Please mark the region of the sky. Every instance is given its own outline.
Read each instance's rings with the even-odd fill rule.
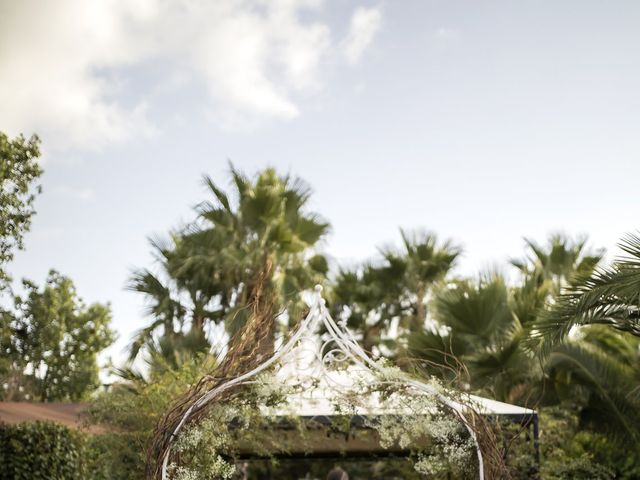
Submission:
[[[0,130],[10,135],[38,133],[42,140],[44,174],[32,229],[10,269],[13,276],[43,283],[51,267],[71,277],[85,302],[110,302],[119,340],[107,353],[119,359],[133,332],[145,324],[143,299],[124,289],[132,268],[153,266],[148,240],[194,218],[193,206],[206,197],[201,175],[208,174],[221,185],[228,185],[229,160],[249,175],[267,166],[304,178],[314,190],[310,207],[332,223],[332,233],[321,247],[335,265],[351,265],[376,255],[377,247],[399,241],[398,228],[430,230],[465,247],[458,273],[470,276],[523,254],[523,236],[542,242],[552,232],[589,235],[591,245],[615,253],[619,237],[638,228],[640,163],[640,1],[550,0],[349,0],[93,0],[0,0]]]

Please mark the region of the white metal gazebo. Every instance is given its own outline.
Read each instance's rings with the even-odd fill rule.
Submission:
[[[405,393],[400,393],[382,400],[379,393],[362,387],[377,384],[392,384],[403,388],[402,392],[410,391],[412,395],[427,395],[436,399],[444,407],[450,410],[464,425],[475,445],[480,480],[485,479],[483,454],[471,423],[473,414],[497,418],[504,418],[534,427],[534,442],[537,451],[537,413],[533,410],[473,395],[449,395],[445,389],[436,388],[431,384],[420,381],[396,369],[393,378],[388,375],[389,368],[379,361],[373,360],[361,347],[344,322],[336,322],[329,313],[321,294],[322,288],[318,285],[309,300],[310,311],[290,338],[277,349],[273,356],[254,369],[204,392],[200,398],[184,413],[180,422],[173,432],[172,438],[176,438],[189,419],[193,410],[204,407],[230,388],[258,383],[262,374],[270,372],[279,384],[291,388],[284,402],[276,407],[261,407],[261,412],[267,417],[299,417],[321,423],[329,423],[336,414],[336,405],[350,395],[358,396],[359,402],[348,411],[354,420],[390,415],[403,415]],[[348,445],[322,446],[329,452],[345,448],[366,450],[371,448],[371,442],[353,441]],[[167,479],[170,454],[169,449],[164,456],[162,466],[162,478]]]

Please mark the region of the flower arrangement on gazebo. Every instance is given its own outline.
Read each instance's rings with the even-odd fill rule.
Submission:
[[[148,477],[166,480],[190,480],[200,478],[232,478],[240,459],[263,458],[312,458],[316,454],[343,456],[354,454],[404,456],[412,458],[416,471],[425,474],[455,472],[464,477],[497,478],[503,467],[488,418],[503,416],[522,423],[529,422],[538,425],[535,411],[471,395],[456,393],[434,380],[418,380],[385,360],[374,360],[361,347],[344,322],[336,322],[328,312],[319,285],[309,300],[309,313],[289,338],[284,340],[271,357],[263,359],[257,350],[267,319],[256,315],[229,350],[214,374],[205,377],[180,399],[158,427],[152,448],[149,453]]]

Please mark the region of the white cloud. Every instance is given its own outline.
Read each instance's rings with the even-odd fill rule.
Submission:
[[[369,47],[373,40],[381,25],[382,19],[382,14],[379,8],[372,7],[370,8],[361,7],[356,9],[351,18],[349,31],[343,43],[344,53],[345,57],[350,64],[357,64],[365,51]]]
[[[103,143],[123,139],[134,129],[143,127],[145,123],[142,104],[128,109],[107,98],[114,90],[115,84],[106,77],[98,74],[100,70],[124,66],[140,58],[139,41],[129,46],[124,42],[131,36],[123,35],[123,21],[137,21],[142,12],[133,7],[102,2],[68,1],[63,3],[32,1],[27,0],[19,2],[3,2],[0,13],[0,124],[12,133],[37,131],[43,133],[54,131],[59,144],[99,148]]]
[[[149,92],[162,91],[163,84],[172,84],[172,88],[187,88],[174,78],[189,78],[188,87],[204,84],[210,98],[209,112],[219,119],[266,118],[291,119],[299,114],[298,97],[316,92],[322,85],[322,68],[327,57],[340,52],[332,47],[330,26],[316,19],[321,13],[322,2],[318,0],[100,0],[22,0],[18,2],[2,2],[0,9],[0,126],[10,134],[40,132],[50,148],[96,148],[153,131],[148,112]],[[352,17],[349,36],[343,45],[347,61],[355,63],[370,44],[382,17],[377,9],[357,8]],[[146,78],[145,92],[135,91],[131,73],[152,63],[164,65],[173,73],[166,78]]]

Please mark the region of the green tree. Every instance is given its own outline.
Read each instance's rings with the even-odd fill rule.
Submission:
[[[521,347],[524,334],[523,326],[515,313],[514,294],[500,274],[483,275],[477,280],[461,280],[450,283],[436,293],[431,303],[433,326],[411,336],[409,340],[409,350],[413,357],[426,363],[428,371],[449,380],[461,380],[466,388],[489,395],[499,400],[527,404],[531,383],[540,380],[541,373],[534,360],[534,356]]]
[[[5,134],[0,131],[0,285],[5,286],[9,279],[6,269],[6,264],[12,260],[16,249],[23,249],[23,234],[29,230],[31,223],[31,219],[34,213],[33,204],[36,194],[40,193],[41,187],[35,183],[42,173],[42,169],[36,161],[40,155],[39,146],[40,142],[37,136],[33,136],[28,140],[21,135],[12,140]]]
[[[145,295],[149,300],[153,323],[141,331],[134,343],[134,349],[151,341],[156,333],[190,330],[206,334],[206,326],[223,323],[230,338],[238,332],[252,315],[263,318],[267,327],[259,349],[265,356],[273,350],[277,316],[286,312],[290,323],[298,322],[306,307],[300,293],[325,279],[328,268],[326,258],[314,252],[314,248],[329,230],[328,224],[306,209],[311,193],[309,187],[299,179],[278,175],[274,169],[266,169],[251,180],[231,166],[232,192],[228,194],[208,177],[204,180],[212,199],[201,203],[197,208],[198,218],[182,230],[174,233],[166,244],[154,242],[161,266],[159,275],[147,270],[136,271],[132,277],[131,288]]]
[[[166,368],[158,368],[165,360],[152,360],[154,367],[144,374],[129,371],[128,377],[111,386],[109,390],[101,393],[91,402],[88,412],[88,422],[104,427],[110,432],[96,437],[96,444],[100,467],[105,478],[123,480],[137,480],[144,478],[146,455],[154,430],[158,422],[166,413],[174,399],[212,370],[214,366],[213,357],[201,354],[189,358],[177,365],[165,365]]]
[[[567,288],[545,315],[541,316],[534,326],[534,338],[541,341],[542,348],[545,353],[554,345],[565,339],[574,326],[593,324],[603,324],[624,332],[640,337],[640,236],[630,233],[618,244],[625,255],[617,259],[608,267],[599,268],[592,272],[586,272]]]
[[[435,234],[423,233],[410,234],[405,231],[401,230],[402,248],[399,253],[389,249],[383,252],[388,264],[404,264],[404,273],[402,281],[404,296],[400,303],[408,305],[405,316],[406,320],[406,327],[410,334],[423,330],[427,319],[427,305],[432,288],[450,272],[461,252],[461,249],[448,240],[442,243],[439,242]]]
[[[51,270],[43,288],[39,289],[34,283],[24,280],[25,295],[15,297],[15,313],[5,315],[2,327],[5,351],[10,362],[7,372],[5,396],[11,399],[36,398],[42,401],[67,400],[77,401],[86,398],[89,393],[99,386],[97,354],[113,342],[114,334],[109,328],[111,317],[110,307],[96,303],[86,306],[78,297],[72,281],[56,272]]]
[[[389,338],[383,339],[386,331],[387,335],[395,319],[401,334],[409,338],[414,334],[422,331],[428,318],[427,306],[434,286],[443,280],[453,267],[461,252],[460,248],[448,241],[440,242],[434,234],[417,232],[411,233],[400,229],[402,244],[400,249],[389,247],[380,250],[383,259],[375,263],[368,263],[352,269],[341,269],[333,282],[333,289],[330,297],[333,315],[344,321],[361,335],[364,348],[371,351],[376,343],[385,344],[387,353],[397,353],[399,343]]]
[[[144,295],[146,302],[146,313],[154,320],[137,332],[130,346],[130,360],[134,360],[142,348],[146,348],[151,354],[158,350],[158,342],[154,334],[159,332],[163,344],[177,346],[180,350],[179,344],[188,347],[180,339],[185,336],[185,327],[191,325],[191,338],[198,338],[197,350],[207,350],[209,345],[204,336],[204,304],[209,302],[210,298],[203,298],[198,289],[189,287],[198,283],[198,278],[188,278],[180,279],[172,277],[173,271],[175,243],[169,246],[164,242],[157,240],[151,243],[158,267],[157,274],[148,269],[135,270],[129,281],[127,289]],[[190,346],[196,348],[196,343]],[[210,311],[210,318],[214,316]]]
[[[394,351],[396,342],[384,334],[390,330],[392,320],[400,315],[397,299],[402,295],[401,282],[405,269],[404,265],[392,261],[381,265],[366,264],[352,269],[341,268],[332,283],[332,288],[329,295],[332,315],[338,320],[345,321],[350,329],[360,335],[360,343],[365,350],[375,356],[380,354],[380,347],[384,345],[387,349],[387,353]]]
[[[640,366],[640,334],[638,309],[640,304],[640,238],[636,235],[628,235],[619,244],[625,254],[607,267],[601,267],[577,277],[536,320],[532,325],[529,343],[546,364],[550,390],[560,401],[572,404],[580,413],[580,418],[584,427],[603,435],[615,447],[637,445],[640,438]],[[638,464],[626,466],[638,472]]]
[[[541,245],[531,240],[525,240],[527,252],[524,260],[511,260],[520,276],[513,285],[509,285],[501,275],[493,274],[474,281],[465,280],[451,283],[438,291],[431,303],[435,327],[415,334],[410,339],[410,350],[414,356],[428,362],[432,371],[449,378],[463,374],[472,389],[505,401],[520,403],[538,403],[544,395],[549,396],[550,392],[545,389],[545,370],[527,346],[538,319],[561,292],[573,284],[579,276],[592,271],[602,256],[602,252],[591,252],[586,249],[586,239],[573,240],[565,235],[551,235],[546,244]]]
[[[578,337],[554,347],[546,359],[545,368],[548,392],[547,400],[570,404],[579,411],[582,426],[592,431],[605,434],[611,439],[625,445],[629,443],[637,445],[640,440],[640,395],[638,391],[640,384],[640,341],[636,338],[616,332],[598,325],[583,327]]]
[[[639,433],[640,339],[626,333],[633,326],[630,317],[638,290],[630,281],[614,296],[611,289],[604,288],[597,293],[585,288],[584,281],[603,280],[606,270],[609,283],[619,274],[628,281],[638,271],[633,268],[638,264],[632,257],[617,263],[610,269],[593,269],[602,253],[592,254],[584,250],[584,241],[575,242],[555,235],[544,248],[527,241],[528,248],[536,253],[517,265],[521,278],[511,287],[499,276],[482,277],[477,281],[464,280],[450,283],[436,293],[429,307],[436,327],[410,337],[410,351],[427,365],[430,372],[449,379],[461,378],[471,390],[513,403],[526,404],[544,409],[554,406],[575,415],[578,420],[576,428],[581,435],[599,440],[577,456],[567,468],[579,472],[590,466],[591,458],[608,465],[607,459],[615,459],[612,469],[623,478],[629,472],[637,472],[637,464],[621,460],[614,454],[621,446],[638,445]],[[596,319],[594,311],[576,319],[577,311],[589,299],[595,301],[590,307],[611,317]],[[604,290],[618,303],[605,311]],[[537,345],[540,338],[547,342],[543,356],[530,346]],[[569,337],[567,328],[557,337],[558,326],[569,328],[582,324]],[[565,323],[557,316],[559,311],[565,314]],[[634,251],[630,243],[625,246],[627,253]]]

